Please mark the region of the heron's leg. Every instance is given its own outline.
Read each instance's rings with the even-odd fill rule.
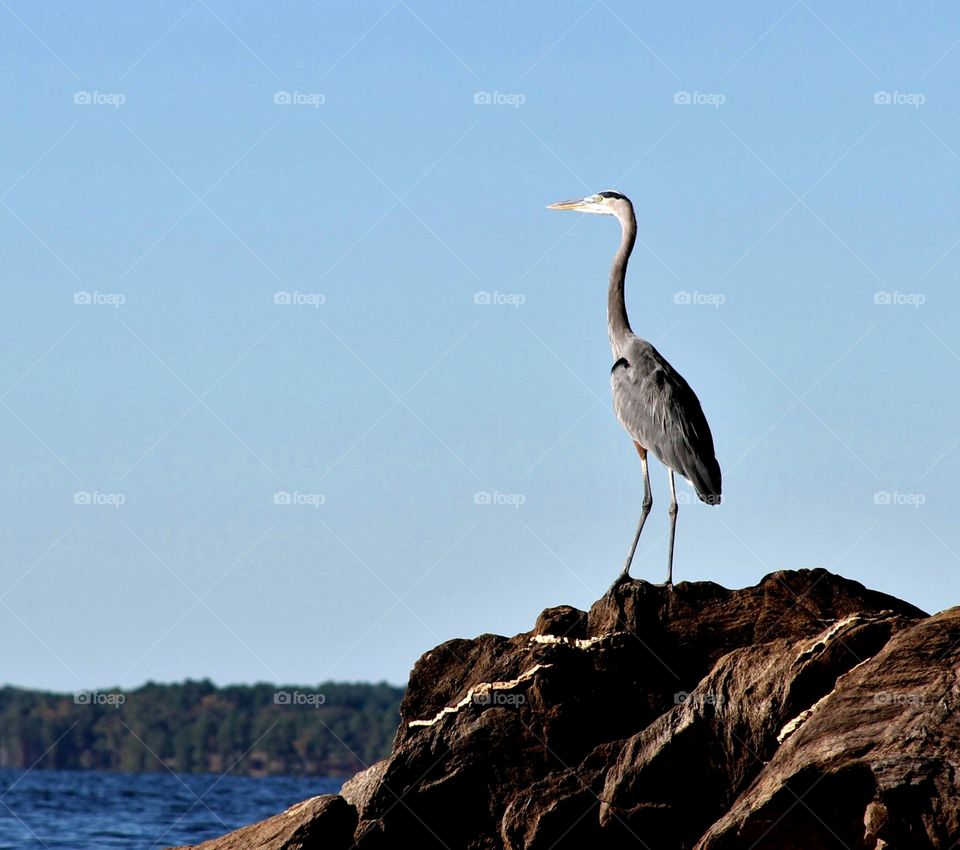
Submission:
[[[674,550],[674,543],[676,527],[676,521],[678,510],[677,497],[676,497],[674,472],[671,468],[669,471],[669,479],[671,494],[671,501],[669,509],[671,523],[668,556],[668,574],[666,584],[668,586],[672,585],[672,573]]]
[[[652,494],[650,485],[646,450],[635,441],[635,445],[640,456],[643,471],[644,493],[642,505],[642,511],[634,538],[622,572],[617,583],[629,580],[629,572],[641,533],[652,506]]]

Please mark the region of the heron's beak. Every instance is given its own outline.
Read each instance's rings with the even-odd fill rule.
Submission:
[[[582,209],[588,205],[588,201],[584,198],[576,199],[563,201],[547,205],[546,209],[563,210],[578,210]]]

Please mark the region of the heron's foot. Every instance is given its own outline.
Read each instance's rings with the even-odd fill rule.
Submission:
[[[623,585],[632,581],[633,580],[629,573],[629,569],[625,568],[619,575],[611,586],[610,591],[618,590]]]

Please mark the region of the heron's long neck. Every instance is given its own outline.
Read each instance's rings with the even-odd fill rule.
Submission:
[[[637,228],[635,216],[631,213],[628,218],[621,220],[622,230],[622,239],[612,264],[608,294],[608,327],[610,342],[615,358],[619,357],[622,343],[631,331],[626,309],[624,292],[627,264],[635,243]]]

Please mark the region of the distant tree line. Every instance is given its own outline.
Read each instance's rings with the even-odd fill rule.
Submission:
[[[133,772],[166,770],[189,773],[221,773],[230,770],[233,774],[347,776],[387,755],[398,724],[402,689],[388,684],[323,683],[315,687],[262,685],[217,687],[207,679],[174,684],[149,683],[137,689],[58,694],[7,687],[0,688],[0,767],[15,768],[87,769]]]

